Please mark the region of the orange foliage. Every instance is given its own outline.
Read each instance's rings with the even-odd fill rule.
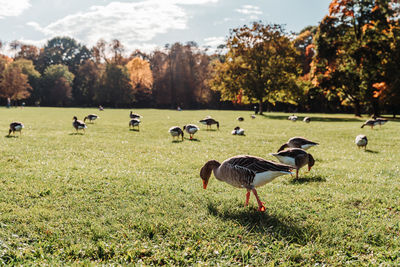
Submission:
[[[382,83],[377,83],[373,84],[373,87],[378,90],[375,90],[373,96],[374,98],[378,98],[387,88],[387,84],[384,82],[380,82]]]
[[[353,11],[346,8],[346,5],[352,2],[354,0],[333,0],[330,5],[329,8],[329,14],[333,15],[341,13],[345,14],[343,15],[354,17],[354,13]]]

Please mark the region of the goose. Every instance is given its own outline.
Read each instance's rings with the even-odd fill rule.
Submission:
[[[138,128],[139,131],[139,125],[141,121],[138,119],[134,119],[130,120],[129,124],[129,128],[133,127],[132,128],[133,130],[136,125]]]
[[[132,113],[132,111],[130,111],[130,118],[133,119],[137,119],[142,118],[142,116],[138,114]]]
[[[366,121],[361,127],[362,128],[364,128],[364,126],[370,126],[372,130],[373,128],[373,127],[379,124],[380,123],[376,120],[374,119],[370,119]]]
[[[306,150],[314,146],[319,145],[318,143],[314,142],[302,137],[294,137],[290,139],[289,139],[287,143],[284,144],[279,148],[278,153],[286,148],[300,148],[304,150]]]
[[[245,120],[244,119],[243,117],[238,117],[237,120],[241,122]]]
[[[24,125],[20,122],[12,122],[10,125],[9,133],[8,136],[10,136],[12,132],[14,134],[17,130],[21,136],[22,128],[24,128]]]
[[[249,116],[253,119],[255,119],[257,117],[254,115]]]
[[[103,105],[102,107],[101,105],[98,107],[99,111],[104,111]]]
[[[377,124],[381,127],[381,125],[383,125],[389,121],[386,119],[380,118],[376,118],[375,120]]]
[[[207,129],[210,128],[211,130],[211,125],[216,124],[218,130],[219,128],[219,122],[215,120],[209,116],[207,116],[207,117],[199,121],[201,123],[205,125],[207,125]]]
[[[98,118],[100,118],[98,115],[94,114],[90,114],[84,118],[84,122],[88,119],[91,123]]]
[[[244,135],[244,129],[243,129],[238,126],[237,127],[236,126],[232,132],[232,135]]]
[[[73,122],[72,124],[73,126],[76,130],[76,132],[81,129],[85,132],[86,127],[87,128],[86,124],[82,121],[77,119],[77,118],[75,115],[73,118]]]
[[[263,159],[259,157],[247,155],[239,155],[227,159],[221,163],[215,160],[210,160],[201,168],[200,175],[203,182],[203,188],[206,189],[212,172],[213,172],[216,179],[220,181],[225,182],[237,188],[243,188],[247,190],[246,196],[245,207],[249,204],[250,192],[253,192],[257,200],[259,211],[264,212],[266,209],[263,202],[259,199],[256,188],[264,185],[274,180],[276,177],[287,174],[292,174],[292,167],[290,166]]]
[[[184,134],[183,130],[179,127],[178,126],[174,126],[169,129],[169,132],[173,138],[173,141],[175,137],[178,137],[178,139],[180,134],[182,137],[182,142],[184,139]]]
[[[193,135],[199,130],[199,127],[193,124],[188,124],[184,126],[183,125],[183,130],[187,132],[188,134],[189,132],[190,139],[193,139]]]
[[[359,147],[357,148],[364,147],[364,150],[366,150],[366,147],[368,143],[368,140],[366,136],[364,135],[357,135],[355,139],[355,144]]]
[[[293,114],[294,115],[289,116],[288,119],[289,120],[294,121],[292,122],[296,122],[298,118],[297,116]]]
[[[312,155],[308,153],[304,150],[299,148],[290,148],[283,151],[281,151],[277,153],[271,153],[270,155],[274,156],[282,163],[292,166],[296,169],[296,178],[297,180],[298,176],[299,169],[308,164],[308,171],[310,171],[315,162],[315,161]]]
[[[305,117],[303,120],[304,122],[309,123],[311,122],[311,118],[309,117]]]

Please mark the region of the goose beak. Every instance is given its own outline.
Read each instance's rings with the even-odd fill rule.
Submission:
[[[310,166],[308,166],[308,171],[310,171],[312,167]]]
[[[207,187],[208,181],[203,180],[203,189],[206,189]]]

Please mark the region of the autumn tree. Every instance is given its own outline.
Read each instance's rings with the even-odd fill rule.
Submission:
[[[135,102],[139,101],[143,101],[143,99],[150,98],[151,91],[153,83],[153,77],[149,62],[138,57],[135,57],[129,61],[126,65],[129,74],[130,82],[135,100]]]
[[[73,87],[73,97],[76,105],[82,105],[93,106],[95,98],[96,92],[99,89],[101,77],[104,71],[104,68],[102,64],[97,64],[91,60],[87,60],[82,64],[80,65],[74,80]]]
[[[67,66],[59,64],[55,65],[52,65],[46,68],[43,75],[42,82],[43,88],[41,96],[42,104],[46,105],[55,106],[59,106],[66,105],[72,98],[72,85],[74,78],[74,74],[69,71]]]
[[[12,100],[19,100],[29,98],[30,94],[31,87],[28,82],[28,76],[21,71],[20,67],[16,64],[8,63],[1,74],[0,79],[0,97],[6,98],[10,98]]]
[[[30,96],[28,100],[31,104],[40,99],[41,87],[41,75],[36,69],[32,61],[27,59],[22,58],[18,58],[13,62],[11,63],[17,66],[21,70],[23,74],[27,75],[28,79],[28,82],[31,87]]]
[[[210,80],[210,84],[213,89],[221,92],[222,99],[231,100],[238,102],[247,101],[258,101],[260,113],[262,114],[264,102],[274,103],[276,101],[291,101],[291,96],[297,87],[295,82],[296,77],[299,73],[299,67],[297,63],[297,53],[291,41],[285,34],[283,28],[279,25],[264,25],[260,23],[253,23],[252,26],[245,26],[232,30],[227,42],[227,52],[225,62],[216,62],[214,66],[212,79]]]

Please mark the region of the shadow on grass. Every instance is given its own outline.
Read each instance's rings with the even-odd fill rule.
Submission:
[[[5,138],[17,138],[20,136],[14,135],[6,135]]]
[[[183,139],[193,142],[200,142],[200,140],[196,138],[191,138],[193,139],[187,138],[186,137]]]
[[[128,129],[131,131],[139,132],[139,129]]]
[[[84,135],[84,133],[78,132],[74,133],[70,133],[69,135]]]
[[[322,117],[316,117],[310,116],[311,120],[311,124],[313,121],[330,122],[358,122],[362,123],[363,121],[361,117],[360,119],[354,118],[342,118]],[[287,120],[287,119],[289,115],[273,115],[263,114],[262,117],[270,119],[283,120]],[[302,123],[304,121],[302,121],[305,116],[299,116],[298,122]]]
[[[216,129],[206,129],[203,131],[219,131]]]
[[[303,227],[297,226],[297,223],[289,218],[280,218],[271,214],[268,214],[268,210],[264,213],[255,210],[249,210],[248,208],[244,208],[238,211],[225,210],[221,211],[217,209],[214,204],[210,202],[207,207],[209,214],[225,220],[232,220],[244,227],[250,232],[262,234],[270,234],[279,239],[286,239],[291,243],[295,243],[305,245],[312,237],[311,232],[316,232]]]
[[[310,177],[301,177],[297,179],[295,178],[291,180],[290,181],[291,184],[300,184],[311,183],[326,182],[326,178],[321,176],[314,176]]]
[[[375,151],[367,149],[366,148],[365,152],[372,153],[372,154],[376,154],[381,153],[379,151]]]
[[[173,140],[172,143],[182,143],[184,141],[182,140]]]

